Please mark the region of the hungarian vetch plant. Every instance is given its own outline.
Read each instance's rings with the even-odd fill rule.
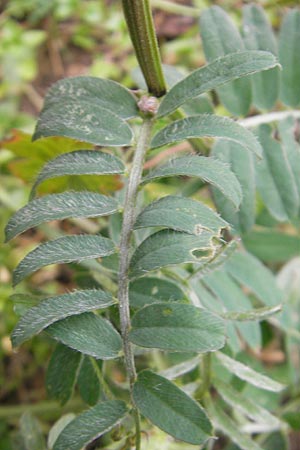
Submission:
[[[280,311],[283,297],[272,273],[259,259],[259,250],[251,240],[251,230],[255,222],[255,198],[257,189],[262,204],[276,223],[299,218],[299,145],[293,134],[297,110],[286,110],[284,105],[294,108],[300,104],[299,55],[300,10],[290,10],[284,19],[279,37],[279,63],[277,57],[277,41],[262,9],[251,5],[244,7],[242,36],[223,10],[215,6],[204,11],[200,18],[200,31],[207,64],[184,77],[173,68],[161,64],[148,1],[123,0],[124,13],[147,89],[132,92],[114,81],[84,76],[60,80],[49,89],[32,140],[57,136],[70,138],[82,142],[82,149],[62,154],[46,164],[35,181],[30,202],[13,216],[6,228],[7,241],[30,228],[51,220],[108,217],[103,233],[63,235],[38,246],[20,262],[14,273],[14,285],[44,266],[61,263],[84,263],[94,260],[90,267],[96,279],[91,287],[44,298],[40,301],[27,299],[27,309],[12,333],[13,346],[18,346],[38,333],[44,332],[58,343],[49,364],[46,383],[49,394],[64,403],[71,397],[75,385],[90,408],[71,419],[61,422],[50,447],[54,450],[79,450],[106,434],[105,447],[98,440],[100,448],[142,448],[141,432],[151,423],[177,440],[211,449],[218,431],[228,436],[237,447],[246,450],[262,449],[268,433],[284,431],[283,422],[244,392],[242,386],[274,392],[284,390],[284,385],[260,372],[238,356],[245,346],[255,352],[262,343],[260,321],[269,321],[284,330],[290,328],[287,316],[272,316]],[[67,175],[111,175],[123,178],[124,190],[109,197],[94,191],[70,191],[39,196],[39,187],[44,181]],[[143,171],[144,163],[171,144],[187,140],[190,146],[184,154]],[[150,187],[162,179],[195,178],[171,194],[149,200]],[[251,108],[258,113],[253,117],[237,120],[212,113],[211,91],[215,91],[220,103],[236,117],[246,116]],[[198,200],[196,192],[207,187],[212,195],[205,203]],[[267,114],[280,97],[280,111]],[[270,124],[278,121],[276,140]]]

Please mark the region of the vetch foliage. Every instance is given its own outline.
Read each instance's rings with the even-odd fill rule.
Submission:
[[[148,0],[124,1],[125,15],[147,89],[155,98],[142,91],[134,94],[116,82],[92,77],[76,77],[59,81],[49,90],[33,136],[34,140],[54,136],[71,138],[82,142],[82,148],[57,155],[42,168],[33,185],[32,200],[11,218],[6,228],[6,241],[47,221],[75,218],[101,218],[107,225],[99,233],[64,235],[39,245],[20,262],[14,273],[14,285],[49,264],[78,264],[93,269],[97,287],[75,290],[41,300],[15,297],[24,313],[12,333],[13,347],[42,332],[58,343],[49,364],[46,380],[48,393],[63,404],[73,395],[76,385],[82,398],[91,408],[55,425],[50,434],[51,450],[81,450],[94,441],[102,447],[101,436],[105,435],[105,448],[113,449],[120,432],[123,448],[142,448],[141,432],[147,420],[175,439],[199,446],[207,443],[213,449],[215,434],[220,431],[242,450],[264,449],[265,434],[284,430],[283,422],[252,397],[250,387],[278,393],[285,389],[285,383],[274,380],[251,360],[248,354],[257,354],[272,325],[287,330],[288,318],[280,313],[284,300],[289,301],[277,284],[273,273],[254,254],[270,261],[269,251],[256,248],[252,233],[267,233],[253,227],[273,223],[270,238],[280,246],[282,233],[274,229],[277,223],[299,219],[299,197],[300,150],[294,118],[288,115],[275,127],[270,125],[278,116],[260,115],[258,110],[272,108],[278,98],[289,107],[299,106],[299,9],[290,10],[284,19],[279,38],[279,63],[277,59],[277,40],[261,7],[248,4],[243,10],[242,35],[227,14],[218,5],[206,10],[200,16],[200,31],[207,64],[183,78],[174,69],[161,66]],[[120,195],[105,196],[88,190],[66,192],[38,197],[36,188],[45,181],[68,175],[113,175],[123,176],[124,190]],[[172,158],[144,172],[144,160],[173,144],[187,139],[191,147],[183,156]],[[258,126],[253,130],[233,119],[212,114],[213,101],[208,98],[211,90],[215,91],[215,100],[235,116],[245,116],[252,105],[258,114],[251,121]],[[170,194],[149,199],[150,183],[167,186],[165,178],[177,181]],[[182,176],[193,199],[183,195]],[[36,424],[26,416],[22,425],[35,428]],[[108,373],[105,364],[106,359],[118,370]],[[148,367],[152,354],[154,371],[137,369]],[[111,378],[115,372],[121,374],[122,384]],[[156,113],[152,106],[163,96]],[[126,150],[114,148],[133,146],[132,154]],[[91,150],[87,144],[105,147]],[[256,215],[258,192],[260,212]],[[166,83],[171,87],[165,96]],[[300,336],[295,328],[293,336]]]

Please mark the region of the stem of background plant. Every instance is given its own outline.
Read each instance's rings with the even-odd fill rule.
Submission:
[[[195,394],[195,396],[196,400],[200,401],[209,390],[211,382],[211,353],[207,353],[202,356],[201,365],[200,363],[201,370],[202,380],[201,384],[197,390]]]
[[[162,69],[161,62],[156,35],[149,0],[122,0],[124,14],[135,51],[141,69],[147,85],[149,92],[158,98],[164,95],[166,91],[166,86]]]
[[[140,134],[137,143],[128,182],[125,199],[122,228],[121,232],[120,249],[119,284],[119,290],[118,294],[121,329],[123,343],[125,364],[131,392],[134,383],[136,379],[136,373],[133,350],[129,338],[129,332],[131,327],[129,301],[128,288],[129,290],[129,280],[128,276],[130,257],[130,243],[134,224],[136,216],[136,201],[143,168],[144,158],[149,145],[153,121],[151,118],[145,118],[142,125]],[[140,450],[140,420],[138,410],[134,407],[134,413],[136,425],[136,450]]]

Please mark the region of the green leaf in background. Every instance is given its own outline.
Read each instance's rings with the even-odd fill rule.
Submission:
[[[217,188],[233,203],[235,207],[238,207],[242,198],[241,188],[236,177],[227,166],[218,161],[211,158],[195,155],[194,155],[177,158],[171,160],[147,174],[143,181],[145,183],[161,178],[173,176],[187,176],[200,178],[211,184]]]
[[[21,416],[20,423],[20,430],[25,446],[25,450],[46,450],[46,443],[40,426],[36,418],[32,416],[31,412],[26,412]]]
[[[290,166],[293,173],[294,179],[297,186],[299,199],[300,197],[300,179],[299,175],[300,165],[300,145],[296,138],[297,134],[297,130],[300,123],[292,117],[289,117],[279,122],[278,127],[283,148],[287,157]]]
[[[123,119],[128,119],[138,115],[138,109],[136,100],[132,93],[120,84],[114,81],[107,79],[103,79],[95,77],[81,76],[77,77],[71,77],[60,80],[53,85],[49,90],[45,98],[45,102],[43,111],[50,109],[54,104],[58,103],[65,106],[70,102],[74,101],[80,105],[82,100],[87,101],[91,106],[95,107],[99,106],[117,115]]]
[[[153,423],[164,431],[177,439],[196,445],[204,444],[212,435],[212,428],[209,420],[204,410],[181,390],[171,382],[160,376],[146,369],[140,373],[133,389],[133,397],[136,405],[143,415]]]
[[[167,196],[152,203],[141,212],[137,218],[134,227],[135,229],[147,227],[165,227],[184,232],[198,235],[205,231],[210,231],[219,234],[222,228],[228,228],[228,224],[212,210],[202,203],[191,199],[177,196]]]
[[[245,48],[243,41],[235,25],[229,16],[218,6],[213,6],[203,11],[200,17],[200,32],[205,56],[208,62],[212,61],[227,54],[244,52]],[[246,115],[249,109],[251,101],[251,85],[250,78],[246,77],[234,81],[217,89],[221,102],[231,113],[238,116],[242,115]]]
[[[285,104],[292,107],[296,107],[300,102],[300,85],[299,81],[300,77],[300,10],[296,8],[288,11],[283,20],[281,27],[279,39],[279,61],[282,66],[281,83],[281,92],[280,97]]]
[[[105,308],[115,303],[115,301],[111,295],[101,290],[95,290],[76,291],[72,293],[62,295],[48,298],[32,308],[28,310],[15,327],[12,333],[12,340],[13,346],[17,346],[21,344],[26,340],[30,339],[34,335],[40,332],[51,324],[57,321],[70,316],[97,309]]]
[[[239,378],[261,389],[274,392],[278,392],[282,391],[285,387],[284,385],[272,379],[267,376],[257,372],[248,366],[242,363],[231,358],[223,353],[219,352],[216,353],[216,357],[227,370]]]
[[[68,263],[85,260],[86,259],[94,259],[110,255],[116,251],[113,243],[110,239],[99,236],[85,235],[74,235],[72,236],[65,236],[49,242],[43,243],[28,254],[19,264],[15,270],[13,276],[13,280],[14,286],[20,282],[27,276],[39,269],[50,264],[64,263]]]
[[[250,301],[235,281],[223,270],[216,270],[202,278],[202,282],[208,287],[211,292],[213,292],[220,301],[225,311],[237,312],[249,311],[252,306]],[[257,349],[261,347],[261,334],[259,325],[256,323],[237,323],[236,325],[241,335],[250,347]]]
[[[46,180],[67,175],[96,175],[119,174],[124,173],[124,165],[122,161],[111,154],[94,150],[80,150],[60,155],[47,163],[39,174],[32,188],[32,195],[33,197],[39,184]]]
[[[119,424],[128,412],[125,402],[117,400],[110,400],[112,401],[101,402],[92,408],[79,415],[63,429],[62,433],[58,437],[52,450],[82,450],[86,445],[110,430]]]
[[[271,53],[260,51],[246,51],[235,54],[229,54],[213,61],[207,65],[196,70],[173,86],[163,99],[158,110],[158,117],[166,115],[175,110],[188,100],[192,99],[205,92],[214,89],[223,84],[241,77],[247,75],[274,67],[277,63],[276,59]]]
[[[77,382],[78,386],[79,392],[83,400],[90,406],[94,406],[99,400],[101,392],[100,384],[96,370],[96,369],[92,361],[91,357],[87,356],[84,356],[80,369]],[[98,362],[95,361],[95,364],[98,364]],[[99,372],[101,367],[98,367]]]
[[[239,430],[239,425],[235,422],[214,402],[210,399],[207,403],[209,413],[212,418],[214,426],[219,430],[233,442],[237,445],[239,449],[244,450],[263,450],[255,441],[248,437],[246,433]]]
[[[165,266],[173,265],[190,262],[197,263],[201,263],[212,258],[216,250],[220,247],[220,243],[211,232],[204,231],[199,235],[193,235],[170,230],[163,230],[149,236],[149,237],[142,242],[133,255],[130,264],[130,277],[135,278],[144,275],[150,271],[159,269]]]
[[[98,359],[111,359],[119,357],[122,347],[122,341],[120,336],[111,324],[111,323],[101,317],[89,312],[74,316],[73,316],[57,322],[49,326],[46,331],[51,337],[61,342],[65,345],[77,351],[94,357]]]
[[[34,200],[16,212],[9,221],[5,229],[6,237],[6,242],[23,232],[44,222],[69,218],[79,217],[83,218],[104,216],[117,212],[119,207],[117,201],[113,198],[92,192],[70,192],[66,193],[48,195]]]
[[[255,422],[254,426],[256,426],[257,432],[265,432],[275,430],[281,428],[282,424],[280,420],[269,412],[269,411],[262,407],[256,402],[250,398],[246,397],[242,392],[236,390],[228,383],[216,379],[213,383],[224,400],[228,404],[233,408],[248,417]]]
[[[265,320],[270,317],[282,311],[282,307],[281,305],[277,305],[272,307],[268,307],[256,308],[252,310],[241,312],[228,312],[223,314],[223,317],[229,320],[241,322],[250,321],[260,321]]]
[[[286,262],[290,259],[300,254],[300,237],[296,235],[287,233],[272,229],[259,229],[261,230],[253,231],[243,236],[243,243],[247,250],[261,260],[267,263],[281,263]]]
[[[296,183],[285,150],[276,140],[271,137],[272,128],[268,125],[260,125],[258,135],[263,148],[264,158],[256,164],[256,181],[258,190],[266,206],[272,216],[280,221],[286,221],[296,216],[299,208],[299,197]]]
[[[245,252],[236,252],[225,264],[226,269],[230,274],[234,278],[240,283],[247,287],[267,306],[274,306],[282,303],[283,295],[276,283],[275,278],[270,270],[262,264],[259,260],[249,253]]]
[[[130,306],[136,308],[140,308],[148,304],[156,303],[161,302],[172,302],[181,301],[185,299],[185,294],[174,282],[164,279],[153,277],[143,277],[145,278],[138,279],[130,283],[129,288],[129,294]]]
[[[236,175],[242,189],[242,201],[237,212],[231,204],[219,190],[213,188],[213,195],[218,209],[225,220],[231,224],[236,232],[246,232],[251,229],[254,224],[255,218],[255,204],[256,200],[255,195],[255,173],[253,155],[249,152],[245,152],[243,148],[238,144],[234,142],[230,142],[218,141],[214,146],[212,150],[212,155],[218,158],[221,162],[229,164],[232,172]]]
[[[59,401],[63,405],[71,398],[78,375],[79,370],[82,359],[82,354],[74,350],[59,343],[56,347],[51,357],[46,374],[46,388],[49,396]]]
[[[146,306],[140,310],[133,316],[132,323],[132,327],[128,338],[135,344],[143,347],[152,348],[159,348],[163,350],[189,352],[197,352],[202,353],[216,350],[222,348],[225,344],[225,323],[221,318],[210,312],[188,304],[161,303]]]
[[[251,132],[234,121],[226,117],[217,116],[212,114],[203,114],[201,115],[191,116],[173,122],[158,132],[153,138],[151,144],[152,149],[176,142],[191,138],[207,137],[220,138],[238,143],[245,149],[254,153],[260,158],[262,155],[262,149],[257,139]]]
[[[271,26],[263,9],[260,5],[251,4],[243,7],[243,37],[246,48],[250,50],[265,50],[272,53],[273,55],[277,55],[277,42]],[[279,72],[278,68],[274,68],[265,72],[261,72],[251,76],[253,102],[256,107],[263,109],[271,109],[274,105],[277,99],[279,92]]]
[[[88,142],[96,145],[111,146],[125,146],[130,145],[133,137],[133,133],[129,125],[118,116],[110,111],[98,105],[92,105],[86,100],[81,99],[80,102],[73,100],[68,101],[65,105],[60,103],[53,103],[47,108],[43,110],[39,117],[33,139],[36,140],[42,138],[53,136],[60,136],[67,137],[84,142]]]

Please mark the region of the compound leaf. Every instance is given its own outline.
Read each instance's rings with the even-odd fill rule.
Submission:
[[[159,348],[163,350],[189,352],[197,352],[202,353],[216,350],[222,348],[225,344],[225,323],[221,318],[210,312],[188,304],[161,303],[146,306],[137,312],[132,319],[132,327],[129,336],[130,340],[135,344],[143,347],[152,348]]]
[[[147,227],[165,227],[184,232],[198,235],[206,230],[219,234],[222,228],[226,228],[228,224],[212,210],[202,203],[191,199],[177,196],[167,196],[152,203],[143,210],[137,218],[134,227],[135,229]]]
[[[28,254],[18,265],[14,272],[13,279],[14,285],[15,285],[22,281],[26,276],[47,265],[61,263],[68,263],[85,260],[86,259],[94,259],[110,255],[116,251],[113,243],[110,239],[99,236],[85,235],[74,235],[72,236],[65,236],[49,242],[43,243]]]
[[[86,445],[110,430],[114,427],[119,424],[128,412],[125,402],[118,400],[111,400],[109,401],[101,402],[92,408],[79,415],[65,427],[55,442],[53,450],[82,450]]]
[[[111,323],[101,317],[90,312],[89,312],[78,315],[69,317],[49,326],[46,330],[51,337],[61,342],[65,345],[81,353],[95,357],[97,359],[111,359],[119,357],[122,347],[122,341],[120,336],[111,324]]]
[[[220,138],[238,143],[247,150],[255,153],[258,157],[262,157],[262,148],[254,135],[248,130],[231,119],[211,114],[201,114],[199,115],[187,117],[173,122],[158,132],[153,138],[151,144],[152,149],[176,142],[191,138],[207,137]]]
[[[150,172],[142,181],[145,183],[161,178],[180,175],[200,178],[211,184],[221,191],[234,205],[236,207],[238,207],[242,198],[241,187],[235,175],[231,171],[228,166],[212,158],[203,157],[203,156],[190,155],[171,160]]]
[[[69,193],[54,194],[41,197],[34,200],[16,212],[13,217],[9,220],[5,230],[6,234],[6,242],[13,238],[19,234],[46,221],[59,220],[75,217],[82,217],[82,218],[102,216],[112,214],[118,211],[118,202],[113,198],[92,192],[67,192]]]
[[[178,439],[192,444],[199,445],[204,443],[211,437],[212,429],[210,422],[204,410],[181,390],[171,382],[164,378],[146,369],[140,373],[133,389],[133,395],[134,401],[141,413],[157,426],[167,433]]]
[[[101,290],[95,290],[76,291],[71,293],[48,298],[32,308],[28,310],[24,316],[20,320],[12,332],[12,342],[14,346],[18,346],[34,335],[40,332],[51,324],[55,322],[70,316],[97,309],[105,308],[116,302],[111,295]]]
[[[215,89],[219,86],[228,82],[253,73],[268,69],[277,65],[276,59],[271,53],[262,51],[246,51],[233,54],[228,54],[215,60],[203,67],[196,70],[173,86],[163,99],[158,110],[158,117],[163,116],[168,114],[176,109],[188,100],[192,99],[209,90]]]
[[[37,188],[39,184],[46,180],[67,175],[102,175],[119,174],[123,173],[125,169],[122,161],[111,154],[94,150],[79,150],[60,155],[47,163],[39,174],[33,186],[31,195],[34,196]]]

